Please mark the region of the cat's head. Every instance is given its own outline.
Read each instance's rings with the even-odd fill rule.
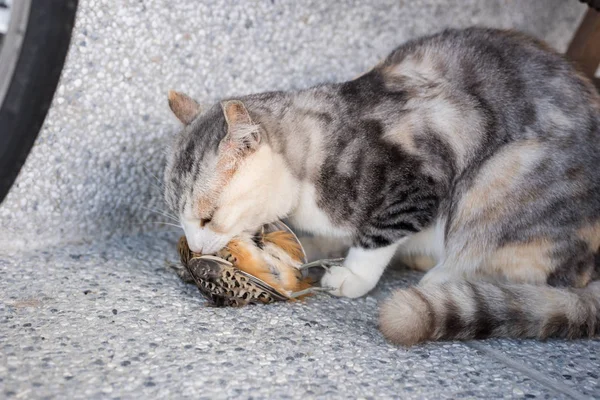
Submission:
[[[214,253],[224,247],[236,234],[258,230],[262,224],[274,221],[288,214],[293,206],[297,189],[292,176],[281,155],[276,153],[266,141],[264,129],[252,119],[244,103],[238,100],[226,100],[202,114],[198,104],[186,95],[172,91],[169,94],[169,105],[174,114],[185,125],[169,150],[164,178],[165,186],[165,199],[172,212],[178,215],[192,251],[207,254]]]

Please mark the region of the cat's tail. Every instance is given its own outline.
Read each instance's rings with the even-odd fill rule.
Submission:
[[[600,334],[600,281],[594,281],[584,288],[578,289],[559,288],[524,284],[501,284],[497,283],[456,281],[437,285],[417,286],[396,291],[382,306],[380,312],[380,327],[383,333],[390,341],[407,346],[430,340],[462,340],[495,337],[534,338],[544,339],[551,337],[571,338],[590,337]]]

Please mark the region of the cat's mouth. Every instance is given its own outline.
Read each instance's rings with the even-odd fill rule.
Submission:
[[[196,229],[188,233],[185,229],[185,224],[184,229],[186,234],[187,244],[192,252],[199,255],[215,255],[220,251],[224,249],[231,240],[235,238],[227,235],[217,233],[212,231],[208,228]],[[267,233],[278,231],[284,231],[292,235],[295,241],[301,248],[304,260],[306,258],[306,254],[299,240],[292,230],[284,223],[280,221],[276,221],[271,223],[265,224],[259,228],[249,233],[258,247],[262,246],[257,241]]]
[[[225,247],[229,241],[229,238],[220,238],[208,243],[203,243],[199,244],[189,240],[190,246],[191,251],[198,254],[207,255],[214,255]]]
[[[200,227],[197,220],[181,218],[181,224],[183,228],[190,250],[199,254],[214,254],[226,246],[228,242],[232,239],[232,235],[227,235],[213,231],[209,226]]]

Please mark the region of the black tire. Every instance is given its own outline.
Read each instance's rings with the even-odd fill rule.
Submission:
[[[580,2],[586,3],[588,6],[596,10],[596,11],[600,11],[600,0],[580,0]]]
[[[44,121],[58,83],[69,45],[77,7],[77,0],[32,0],[26,30],[21,49],[8,90],[0,108],[0,203],[4,199],[23,165]]]

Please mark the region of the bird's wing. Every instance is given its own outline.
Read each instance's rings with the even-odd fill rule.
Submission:
[[[220,279],[224,267],[227,267],[226,261],[224,260],[203,257],[192,258],[185,266],[188,272],[189,272],[198,288],[203,295],[217,304],[219,303],[217,297],[222,297],[227,295],[227,291],[222,285]]]
[[[297,243],[299,248],[301,249],[302,255],[301,263],[307,263],[307,257],[304,249],[301,243],[298,238],[295,234],[286,224],[281,221],[276,221],[271,223],[264,225],[263,230],[263,235],[269,233],[279,231],[283,231],[289,233]]]
[[[245,277],[248,283],[247,286],[252,288],[252,286],[268,295],[275,301],[286,301],[290,299],[288,295],[280,292],[262,280],[252,275],[241,270],[236,269],[234,274],[238,275],[237,279],[239,280],[239,277]]]

